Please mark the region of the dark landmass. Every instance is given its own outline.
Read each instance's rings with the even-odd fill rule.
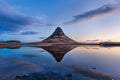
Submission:
[[[0,42],[0,48],[14,48],[14,49],[22,47],[20,45],[24,44],[23,43],[19,41],[12,40],[10,41]]]
[[[105,47],[109,46],[107,47],[112,46],[120,46],[120,42],[101,42],[100,45]]]
[[[18,45],[22,44],[22,42],[14,40],[12,40],[8,41],[0,42],[0,45]]]

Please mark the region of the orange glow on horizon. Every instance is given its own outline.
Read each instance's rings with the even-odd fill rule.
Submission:
[[[120,42],[120,38],[117,39],[115,38],[111,39],[91,39],[88,41],[94,42],[102,42],[106,41],[113,42]],[[89,39],[73,39],[76,41],[80,42],[84,42],[88,40]],[[99,41],[97,41],[97,40],[98,40]]]

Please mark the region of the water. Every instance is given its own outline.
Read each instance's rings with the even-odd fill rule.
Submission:
[[[69,80],[73,79],[74,80],[112,80],[112,79],[119,80],[120,72],[120,47],[109,47],[91,46],[46,46],[40,47],[36,46],[38,47],[22,47],[13,49],[5,48],[1,48],[0,51],[0,80],[15,80],[16,78],[16,76],[20,75],[27,74],[37,79],[45,80],[45,79],[41,78],[44,76],[47,76],[47,78],[51,77],[54,79],[47,79],[50,80],[55,80],[59,78],[61,80],[65,80],[63,79]],[[71,75],[72,73],[72,77],[66,75]],[[38,77],[39,75],[39,79]]]

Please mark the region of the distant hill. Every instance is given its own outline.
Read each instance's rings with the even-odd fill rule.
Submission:
[[[20,46],[22,43],[22,42],[14,40],[9,40],[11,41],[0,41],[0,48],[9,48],[13,49],[20,48]]]
[[[101,42],[100,45],[103,46],[107,46],[105,47],[110,46],[120,46],[120,42]]]
[[[22,44],[22,42],[15,40],[12,40],[8,41],[0,41],[0,44]]]

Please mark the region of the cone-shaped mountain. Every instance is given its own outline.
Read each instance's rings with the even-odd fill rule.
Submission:
[[[57,27],[51,36],[50,36],[44,40],[43,39],[42,43],[46,43],[59,44],[73,44],[77,42],[73,40],[65,35],[63,31],[60,27]]]

